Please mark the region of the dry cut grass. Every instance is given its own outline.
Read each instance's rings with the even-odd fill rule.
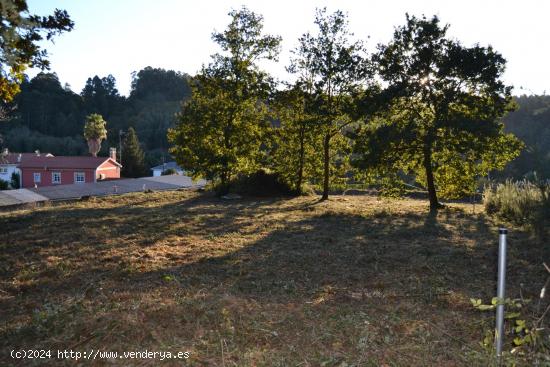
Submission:
[[[492,316],[472,309],[469,298],[489,299],[494,295],[496,267],[496,227],[482,214],[472,214],[470,206],[455,204],[435,216],[428,214],[425,200],[382,201],[370,196],[336,197],[320,204],[314,196],[289,199],[246,199],[229,202],[192,191],[165,193],[135,194],[0,213],[0,365],[18,365],[9,356],[10,349],[31,348],[36,349],[190,351],[186,366],[443,366],[482,365],[485,354],[479,343],[492,324]],[[540,262],[549,253],[529,242],[527,234],[511,230],[510,241],[508,293],[517,296],[523,283],[522,296],[536,296],[544,279]],[[134,360],[131,365],[182,365],[176,361]],[[75,361],[26,361],[25,365],[75,365]],[[129,365],[124,361],[78,361],[84,365]]]

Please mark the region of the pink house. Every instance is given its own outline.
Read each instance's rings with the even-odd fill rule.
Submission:
[[[47,186],[96,182],[100,180],[120,178],[120,172],[121,166],[116,160],[116,149],[111,148],[110,157],[74,156],[28,155],[27,155],[17,163],[21,178],[21,187],[25,188]]]

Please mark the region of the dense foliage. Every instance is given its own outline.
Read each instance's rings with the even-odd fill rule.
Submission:
[[[522,96],[514,98],[517,106],[516,110],[508,114],[504,119],[505,130],[513,134],[525,143],[525,147],[518,158],[512,161],[503,172],[496,177],[512,177],[518,179],[529,178],[535,172],[540,179],[550,179],[550,96],[546,95],[536,96]]]
[[[25,68],[36,67],[46,70],[49,66],[46,50],[41,48],[40,43],[43,39],[50,40],[60,33],[72,30],[74,25],[66,11],[56,9],[52,15],[44,16],[34,15],[29,12],[26,0],[0,0],[0,103],[10,102],[19,91],[19,84],[23,81]]]
[[[525,226],[531,228],[540,239],[544,239],[548,236],[550,229],[550,182],[546,181],[539,181],[535,183],[527,181],[508,181],[492,186],[486,188],[484,194],[484,203],[487,214],[495,215],[501,219],[516,225]]]
[[[106,122],[100,114],[93,113],[87,116],[84,128],[83,135],[87,142],[89,147],[89,153],[96,157],[100,149],[102,140],[103,140],[107,137]]]
[[[310,114],[315,123],[313,127],[316,132],[322,136],[322,158],[323,162],[322,199],[328,198],[331,179],[335,176],[335,169],[340,168],[340,176],[344,174],[346,168],[345,164],[349,151],[349,145],[342,134],[344,128],[354,121],[351,113],[354,109],[354,97],[360,94],[368,82],[369,70],[363,45],[360,41],[353,41],[348,26],[347,18],[343,12],[339,11],[328,15],[326,9],[317,10],[314,23],[317,28],[317,32],[313,34],[307,32],[299,38],[299,46],[294,50],[289,71],[298,75],[297,87],[305,94],[306,112]]]
[[[322,132],[318,129],[314,116],[308,112],[308,105],[312,96],[297,86],[277,93],[272,105],[279,125],[274,132],[275,149],[273,151],[272,164],[280,179],[284,181],[297,193],[303,192],[305,183],[320,184],[323,173],[322,168],[323,164],[322,157],[319,153],[322,149]]]
[[[380,45],[373,58],[379,76],[387,85],[380,95],[384,105],[371,123],[365,125],[358,137],[355,151],[357,155],[356,164],[362,168],[380,170],[380,174],[393,173],[399,170],[414,174],[417,181],[427,188],[431,209],[436,210],[440,206],[437,195],[439,190],[447,197],[463,196],[475,190],[477,178],[485,175],[491,170],[504,168],[505,164],[518,155],[522,145],[513,135],[503,133],[502,116],[510,109],[511,87],[505,85],[501,79],[505,66],[505,59],[490,47],[466,47],[446,36],[448,25],[442,25],[436,16],[430,19],[407,16],[406,24],[396,28],[393,39],[386,45]]]
[[[122,154],[122,176],[127,177],[132,177],[136,178],[145,176],[149,173],[144,160],[144,154],[134,128],[130,127],[125,135],[122,147],[121,156]]]
[[[280,37],[263,34],[263,18],[245,8],[230,12],[232,20],[225,32],[213,34],[212,38],[221,48],[223,53],[213,54],[211,63],[204,67],[194,79],[193,88],[193,98],[184,105],[178,117],[177,127],[169,132],[170,140],[174,145],[172,152],[180,166],[188,171],[194,176],[200,176],[219,181],[223,189],[239,174],[249,174],[261,167],[269,137],[267,135],[270,124],[266,102],[273,88],[272,78],[258,67],[259,60],[275,60],[279,50]]]
[[[104,77],[95,76],[88,79],[80,94],[73,93],[69,85],[62,86],[56,73],[40,73],[30,80],[24,80],[21,86],[21,91],[15,98],[16,110],[4,124],[0,125],[0,133],[4,135],[5,144],[11,151],[28,152],[38,150],[56,155],[82,155],[88,152],[86,142],[82,135],[86,116],[93,113],[100,114],[107,123],[107,139],[98,155],[107,155],[109,147],[119,147],[119,130],[125,132],[130,127],[134,127],[143,146],[147,165],[155,165],[162,161],[162,156],[167,155],[168,145],[166,133],[169,127],[174,125],[174,114],[179,110],[181,101],[190,97],[190,89],[187,76],[178,72],[156,68],[147,67],[133,75],[132,88],[129,97],[121,96],[117,88],[115,78],[111,75]]]

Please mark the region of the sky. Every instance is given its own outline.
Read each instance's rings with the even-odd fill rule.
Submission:
[[[298,37],[308,31],[315,31],[313,23],[315,8],[326,7],[330,11],[341,10],[348,13],[351,30],[357,39],[366,40],[368,48],[372,51],[378,43],[386,43],[391,39],[394,27],[405,23],[405,12],[414,15],[438,15],[443,23],[450,24],[449,35],[468,46],[478,43],[483,46],[491,45],[507,59],[507,69],[504,76],[505,81],[515,87],[514,94],[541,94],[550,90],[550,27],[548,23],[550,1],[540,0],[507,1],[481,0],[442,1],[422,0],[340,0],[336,1],[300,0],[253,1],[213,0],[192,1],[186,0],[28,0],[30,12],[41,15],[51,14],[55,8],[66,9],[75,24],[74,30],[43,44],[50,54],[51,71],[57,73],[62,84],[68,83],[75,92],[80,93],[88,77],[114,75],[121,94],[128,95],[131,81],[131,73],[147,66],[158,67],[194,74],[210,60],[210,55],[220,50],[210,37],[213,31],[223,31],[229,22],[228,11],[244,6],[263,15],[265,32],[283,36],[282,51],[278,62],[265,63],[261,66],[280,80],[289,79],[285,69],[289,62],[290,50],[296,46]],[[28,74],[32,76],[38,72],[32,69]]]

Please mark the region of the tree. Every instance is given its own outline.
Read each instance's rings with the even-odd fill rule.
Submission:
[[[504,119],[505,130],[515,135],[525,143],[525,149],[521,152],[520,156],[508,165],[503,173],[497,175],[503,177],[514,177],[518,179],[523,179],[536,173],[539,178],[546,179],[550,179],[550,96],[546,95],[539,96],[535,95],[529,96],[524,95],[513,99],[518,106],[517,110],[507,115]]]
[[[118,89],[116,87],[116,79],[110,74],[106,77],[101,78],[96,75],[92,78],[87,79],[86,84],[81,93],[82,99],[84,104],[84,108],[87,113],[98,113],[107,118],[111,118],[113,114],[117,113],[125,97],[120,96]]]
[[[323,189],[322,200],[328,199],[329,188],[331,175],[331,160],[336,157],[336,142],[343,139],[342,133],[344,128],[353,122],[351,113],[353,108],[353,100],[364,88],[364,84],[369,75],[369,69],[365,58],[363,45],[360,41],[353,42],[349,39],[353,36],[348,29],[348,22],[344,13],[340,11],[328,15],[325,9],[317,10],[315,22],[318,28],[317,34],[306,33],[299,40],[299,46],[293,52],[294,56],[288,69],[291,73],[298,74],[298,84],[303,88],[304,92],[313,94],[312,104],[309,108],[316,118],[317,126],[323,137],[322,149],[323,159]]]
[[[133,101],[156,100],[181,101],[191,96],[191,90],[189,84],[190,77],[186,74],[181,73],[173,70],[167,70],[160,68],[153,68],[149,66],[137,72],[132,73],[132,78],[130,98]]]
[[[19,189],[20,187],[20,177],[19,173],[15,172],[13,172],[11,176],[11,178],[10,185],[12,189]]]
[[[0,46],[0,99],[3,103],[10,102],[19,91],[19,86],[24,77],[23,73],[27,67],[37,67],[43,69],[49,69],[46,50],[42,49],[39,44],[43,39],[50,40],[56,35],[73,29],[74,24],[65,10],[56,9],[52,15],[46,16],[41,16],[30,14],[26,0],[1,0],[0,5],[0,37],[1,41]]]
[[[169,131],[169,139],[174,145],[171,150],[179,165],[189,171],[195,177],[201,176],[218,182],[226,191],[231,180],[238,174],[245,174],[253,172],[261,166],[268,130],[270,126],[266,104],[274,85],[269,75],[259,69],[257,62],[262,59],[275,60],[279,51],[280,37],[263,34],[263,17],[244,8],[229,13],[232,20],[225,32],[213,34],[212,39],[221,46],[224,53],[212,55],[212,63],[202,69],[193,80],[191,100],[184,103],[175,129]]]
[[[128,102],[133,111],[131,118],[133,124],[145,147],[149,150],[158,149],[163,153],[168,150],[167,130],[175,126],[175,115],[181,108],[182,102],[190,98],[191,92],[189,83],[190,77],[186,74],[160,68],[153,68],[149,66],[133,74],[130,96]]]
[[[125,177],[143,177],[149,173],[144,161],[144,154],[139,142],[137,135],[134,129],[130,126],[125,136],[122,149],[124,153],[122,157],[122,175]]]
[[[10,121],[26,126],[30,129],[44,134],[58,137],[63,136],[73,136],[82,134],[85,115],[82,110],[82,102],[81,97],[69,90],[63,88],[56,73],[43,73],[41,72],[29,81],[25,80],[21,85],[21,91],[16,97],[14,101],[17,105],[17,110]]]
[[[106,123],[101,115],[97,114],[91,114],[87,116],[86,121],[84,128],[84,136],[88,143],[89,148],[89,152],[95,157],[99,151],[101,147],[101,141],[107,137]]]
[[[297,194],[302,192],[304,183],[322,175],[322,157],[318,153],[322,148],[320,143],[322,138],[319,133],[314,116],[308,113],[308,104],[311,98],[311,94],[305,94],[300,87],[294,86],[278,93],[272,106],[275,110],[279,126],[275,131],[275,148],[272,153],[274,170],[280,175]]]
[[[464,47],[457,41],[445,37],[449,25],[441,26],[436,15],[430,19],[406,16],[406,25],[396,28],[393,40],[386,45],[380,45],[374,59],[380,78],[388,85],[381,95],[387,102],[387,107],[360,132],[355,148],[357,166],[364,169],[375,169],[382,173],[401,171],[416,174],[417,181],[427,187],[431,211],[441,208],[436,189],[443,190],[446,196],[454,196],[470,192],[475,184],[475,179],[493,169],[500,169],[518,154],[522,144],[514,137],[503,133],[503,126],[499,119],[511,108],[511,88],[500,80],[505,67],[505,59],[490,47]]]

